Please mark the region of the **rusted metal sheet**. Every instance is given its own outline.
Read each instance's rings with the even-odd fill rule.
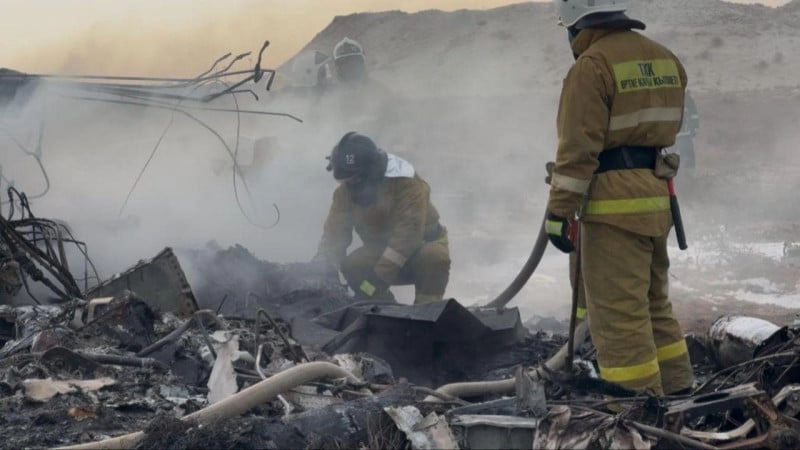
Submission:
[[[767,394],[756,387],[756,383],[750,383],[713,393],[677,402],[670,406],[665,415],[666,429],[690,437],[719,444],[729,442],[720,448],[732,449],[763,447],[772,449],[783,448],[796,448],[800,441],[800,422],[781,414]],[[746,419],[739,427],[723,432],[698,431],[690,427],[713,415],[737,417]],[[756,430],[760,432],[757,436],[749,437]],[[778,395],[775,400],[780,400]]]
[[[167,247],[152,259],[139,261],[135,266],[122,273],[117,274],[90,290],[87,294],[87,298],[116,296],[126,290],[132,291],[152,308],[162,312],[172,312],[177,315],[185,317],[190,315],[198,309],[197,303],[189,283],[176,257],[171,248]]]

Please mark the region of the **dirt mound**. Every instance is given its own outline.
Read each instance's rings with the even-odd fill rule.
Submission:
[[[417,92],[423,87],[426,95],[450,95],[456,93],[486,94],[556,89],[571,59],[563,31],[555,25],[555,14],[550,3],[522,3],[484,11],[459,10],[454,12],[426,11],[410,14],[401,12],[363,13],[337,17],[304,48],[330,54],[335,44],[344,37],[356,39],[364,46],[370,71],[375,78],[404,91]],[[792,50],[800,44],[800,29],[797,25],[798,6],[796,1],[777,9],[758,5],[735,4],[716,0],[643,0],[632,5],[630,15],[644,20],[648,26],[646,33],[671,47],[683,60],[687,67],[692,88],[717,91],[766,88],[796,85],[795,70],[800,64],[800,56]],[[291,67],[291,60],[284,67]]]

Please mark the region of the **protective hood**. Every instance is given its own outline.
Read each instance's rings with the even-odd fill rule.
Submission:
[[[387,154],[388,158],[386,170],[384,176],[387,178],[413,178],[415,175],[415,170],[412,164],[405,160],[393,154]]]

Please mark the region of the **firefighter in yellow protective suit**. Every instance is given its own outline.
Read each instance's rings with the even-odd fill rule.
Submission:
[[[402,159],[379,149],[369,137],[351,131],[345,135],[333,149],[328,169],[341,184],[334,192],[332,205],[324,226],[323,234],[315,259],[323,262],[332,270],[339,269],[358,298],[394,299],[389,289],[391,285],[415,284],[415,304],[442,300],[449,279],[450,261],[446,228],[440,224],[438,212],[431,202],[429,185],[415,172],[414,166]],[[348,255],[347,250],[353,239],[353,229],[359,236],[364,245]]]
[[[576,217],[581,219],[580,245],[588,321],[602,378],[636,391],[649,391],[657,395],[672,394],[689,391],[694,381],[683,332],[673,315],[668,295],[668,271],[667,236],[672,225],[667,180],[654,176],[661,149],[672,145],[681,125],[687,76],[682,65],[672,51],[632,30],[645,28],[644,24],[626,16],[627,0],[554,0],[561,22],[565,26],[576,61],[564,80],[557,119],[558,147],[549,200],[546,227],[551,243],[564,252],[575,250],[568,231]]]

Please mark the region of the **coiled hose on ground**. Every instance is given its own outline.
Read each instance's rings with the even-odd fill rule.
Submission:
[[[361,383],[354,375],[338,366],[325,362],[310,362],[290,368],[237,393],[221,401],[182,418],[183,421],[191,421],[201,424],[206,424],[240,415],[254,407],[275,398],[280,394],[298,386],[318,379],[329,378],[347,378],[350,382]],[[144,431],[140,431],[104,440],[58,448],[55,450],[85,450],[113,448],[118,449],[132,449],[145,435]]]
[[[503,380],[495,381],[469,382],[462,382],[449,384],[439,387],[436,392],[449,396],[459,398],[469,397],[492,394],[501,394],[513,391],[515,387],[516,380],[513,378]],[[558,352],[545,362],[544,364],[549,371],[557,371],[561,370],[566,366],[568,358],[568,345],[566,344],[560,348]],[[586,321],[583,321],[576,326],[574,334],[575,342],[582,342],[586,337],[588,333],[588,325]],[[533,368],[527,373],[532,379],[537,380],[541,379],[541,374],[538,368]],[[439,398],[431,395],[426,397],[424,401],[431,402],[442,402]]]

